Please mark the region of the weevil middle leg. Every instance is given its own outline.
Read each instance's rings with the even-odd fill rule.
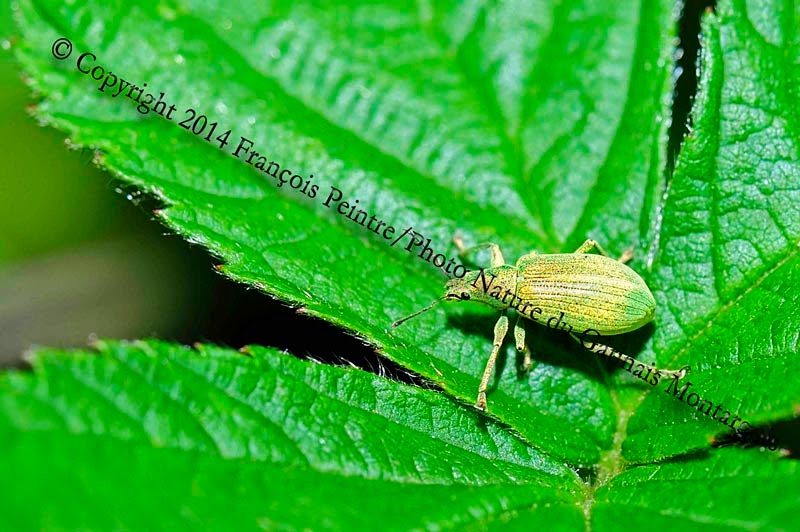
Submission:
[[[608,255],[602,246],[596,241],[592,239],[588,239],[573,253],[578,254],[584,254],[594,249],[598,251],[601,255],[605,256],[609,256]]]
[[[593,249],[597,250],[602,256],[609,256],[602,246],[596,241],[592,239],[587,239],[574,253],[578,254],[587,253]],[[618,260],[620,263],[625,264],[631,260],[633,256],[633,250],[629,248],[625,250]]]

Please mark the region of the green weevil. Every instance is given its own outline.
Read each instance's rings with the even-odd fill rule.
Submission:
[[[475,407],[486,411],[486,391],[500,348],[508,330],[510,309],[517,313],[514,334],[517,350],[524,355],[523,370],[527,371],[531,365],[531,354],[526,342],[522,317],[564,331],[589,350],[626,365],[629,372],[636,366],[635,375],[655,386],[662,375],[682,379],[688,368],[677,370],[661,370],[638,361],[596,341],[601,335],[618,335],[638,329],[654,319],[656,305],[654,297],[642,278],[625,264],[632,256],[628,253],[618,260],[611,259],[597,242],[589,239],[572,254],[538,254],[534,252],[522,256],[514,266],[507,265],[497,244],[483,244],[466,250],[457,236],[454,240],[461,255],[478,248],[487,247],[491,250],[491,268],[468,272],[464,277],[448,280],[444,295],[424,308],[392,323],[394,327],[432,308],[441,301],[479,301],[502,312],[494,327],[493,347],[482,376]],[[589,254],[594,249],[600,254]]]

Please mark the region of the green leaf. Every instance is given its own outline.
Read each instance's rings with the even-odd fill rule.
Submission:
[[[245,354],[206,345],[193,350],[158,341],[129,343],[99,342],[98,353],[39,350],[32,357],[33,373],[5,373],[0,378],[0,440],[4,443],[0,466],[0,510],[12,529],[56,528],[228,528],[385,528],[389,529],[512,526],[522,529],[538,526],[574,531],[591,515],[591,527],[613,529],[620,519],[643,524],[711,524],[736,528],[755,528],[792,522],[798,496],[786,497],[786,488],[797,494],[800,480],[797,462],[739,449],[716,450],[713,455],[633,468],[597,489],[581,481],[573,471],[533,449],[503,427],[441,394],[400,384],[364,372],[301,361],[269,349],[252,347]],[[746,509],[729,503],[769,476],[770,482],[758,494],[785,501],[764,511],[759,498],[750,498]]]
[[[254,347],[252,360],[220,349],[201,348],[198,355],[161,343],[101,345],[102,357],[44,353],[34,375],[7,374],[0,383],[0,430],[8,433],[7,479],[30,475],[29,496],[48,470],[42,452],[61,475],[50,501],[69,494],[76,477],[89,488],[103,478],[137,492],[162,486],[184,512],[176,523],[214,521],[223,507],[239,509],[242,525],[443,527],[534,526],[558,520],[565,527],[610,528],[626,523],[712,525],[721,528],[788,528],[799,502],[795,463],[753,450],[711,448],[710,441],[733,433],[729,428],[668,392],[666,380],[653,387],[623,371],[611,372],[578,346],[553,331],[529,326],[535,366],[523,379],[513,373],[514,347],[506,344],[489,397],[489,418],[470,408],[491,343],[493,315],[467,305],[442,306],[393,331],[389,323],[440,296],[444,278],[434,266],[324,205],[332,188],[401,232],[411,226],[431,240],[432,252],[456,257],[450,238],[459,231],[467,242],[496,241],[510,261],[528,251],[573,251],[587,236],[599,240],[615,254],[637,243],[635,267],[651,285],[659,308],[655,324],[615,342],[624,352],[664,368],[693,367],[685,382],[701,401],[757,426],[796,417],[798,328],[800,156],[798,6],[730,0],[704,18],[700,89],[676,170],[663,185],[672,47],[672,7],[668,2],[523,4],[297,3],[110,6],[98,3],[21,2],[18,17],[24,38],[16,53],[43,98],[37,117],[68,132],[73,142],[99,148],[103,166],[164,202],[159,216],[170,228],[224,260],[224,273],[357,334],[385,355],[442,387],[442,392],[416,390],[359,373],[301,363]],[[108,70],[159,93],[181,110],[191,106],[233,132],[223,150],[179,128],[177,121],[137,113],[131,101],[100,93],[97,82],[75,70],[75,58],[90,50]],[[149,500],[143,498],[94,517],[54,502],[34,526],[138,526]],[[240,135],[252,140],[254,150],[320,188],[314,199],[233,157]],[[230,506],[203,504],[203,495],[238,483],[251,483]],[[54,39],[66,36],[76,45],[71,60],[58,62],[49,53]],[[350,501],[372,494],[367,514],[329,503],[340,492]],[[117,455],[129,447],[143,465],[142,476],[131,476]],[[94,499],[90,506],[116,508],[108,501]],[[65,446],[75,446],[78,460],[72,463]],[[97,454],[100,468],[95,472],[87,461]],[[284,484],[304,497],[277,491]],[[350,419],[365,429],[351,433]]]
[[[704,28],[702,77],[694,114],[694,129],[685,142],[668,194],[654,252],[652,281],[661,312],[652,345],[662,366],[688,364],[694,368],[688,380],[702,399],[721,406],[720,417],[727,411],[754,423],[794,417],[797,407],[796,391],[800,385],[800,362],[797,357],[800,325],[798,290],[800,283],[800,207],[800,125],[795,104],[800,80],[797,64],[800,42],[793,29],[800,12],[798,7],[775,16],[764,9],[747,9],[745,2],[720,3],[718,17],[708,16]],[[621,424],[626,458],[635,461],[648,461],[705,446],[710,438],[730,431],[695,408],[679,404],[662,389],[629,402],[627,408],[636,413],[627,427]]]
[[[597,491],[592,509],[594,523],[598,529],[618,530],[620,521],[633,528],[665,529],[679,526],[684,529],[721,530],[741,529],[756,530],[790,528],[798,507],[800,489],[797,462],[782,459],[778,456],[737,449],[720,449],[707,456],[703,455],[667,463],[631,468]]]
[[[226,274],[357,333],[386,356],[433,381],[466,403],[474,403],[479,377],[491,348],[492,317],[470,308],[440,309],[392,331],[390,323],[440,296],[445,279],[440,269],[404,249],[411,237],[396,246],[323,204],[334,186],[349,200],[397,229],[395,237],[410,227],[431,239],[432,252],[457,257],[450,238],[459,231],[467,242],[498,241],[511,260],[533,249],[544,252],[574,250],[590,232],[616,252],[634,245],[647,227],[662,168],[671,35],[671,5],[647,1],[637,9],[611,3],[579,2],[532,11],[513,4],[419,7],[411,3],[323,3],[324,8],[295,2],[258,7],[214,2],[168,10],[146,2],[124,13],[100,3],[82,2],[68,8],[56,2],[21,3],[19,16],[25,41],[18,51],[36,89],[46,95],[37,111],[41,119],[69,131],[74,143],[100,148],[104,165],[120,177],[159,197],[168,207],[159,215],[172,229],[224,259]],[[516,428],[534,446],[576,464],[592,464],[611,445],[615,423],[609,390],[592,359],[576,344],[541,329],[530,334],[538,358],[528,377],[522,380],[512,372],[514,346],[508,346],[501,376],[491,396],[491,414]],[[98,59],[91,62],[150,89],[178,107],[172,121],[135,112],[135,103],[98,91],[99,83],[76,70],[76,58],[90,50]],[[314,200],[232,156],[242,136],[253,141],[255,150],[320,187]],[[189,106],[233,132],[223,150],[177,126]],[[73,58],[59,63],[49,53],[54,39],[64,36],[74,40]],[[566,49],[561,67],[552,70],[551,54]]]
[[[499,518],[513,509],[540,505],[548,509],[532,518],[543,523],[550,518],[567,519],[579,525],[583,517],[576,502],[584,487],[574,471],[536,451],[502,427],[440,393],[411,387],[363,372],[301,361],[265,348],[249,348],[246,355],[226,349],[198,345],[197,351],[159,341],[130,343],[99,342],[98,353],[39,350],[32,358],[34,373],[4,373],[0,378],[0,434],[5,445],[0,466],[3,493],[17,494],[0,502],[3,514],[20,529],[48,526],[148,528],[161,519],[145,511],[163,497],[181,512],[168,512],[173,525],[212,524],[223,515],[235,514],[227,527],[261,525],[318,526],[379,525],[389,518],[396,528],[454,524]],[[36,496],[49,502],[38,507],[34,519],[24,499],[38,486],[48,490]]]

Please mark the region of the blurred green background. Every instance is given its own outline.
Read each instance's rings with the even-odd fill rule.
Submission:
[[[169,337],[183,336],[200,326],[198,314],[185,316],[185,311],[208,297],[195,289],[200,281],[187,275],[194,257],[176,237],[162,238],[159,226],[147,220],[147,214],[118,192],[109,176],[92,165],[91,150],[66,150],[63,134],[51,128],[41,128],[25,109],[33,100],[30,90],[25,86],[11,54],[14,38],[10,4],[4,1],[0,6],[0,140],[3,156],[0,163],[0,364],[14,364],[30,345],[84,346],[91,335],[129,337],[154,334]]]

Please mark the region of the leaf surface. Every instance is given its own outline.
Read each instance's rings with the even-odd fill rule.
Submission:
[[[162,527],[285,528],[465,528],[547,526],[572,531],[590,518],[593,530],[616,529],[620,519],[644,525],[714,525],[725,528],[781,527],[793,521],[798,489],[797,463],[752,450],[724,449],[668,463],[633,467],[601,487],[584,483],[574,471],[535,450],[500,425],[466,409],[440,393],[415,388],[356,370],[311,363],[266,348],[247,348],[247,354],[211,346],[184,347],[158,341],[141,341],[132,343],[99,342],[98,353],[39,350],[32,355],[33,373],[8,372],[0,376],[0,437],[4,443],[0,465],[1,507],[5,521],[15,529],[58,526],[64,528],[143,528]],[[763,487],[745,506],[730,504],[756,483]],[[781,500],[764,510],[764,500]]]
[[[274,3],[257,6],[208,2],[164,8],[148,1],[125,9],[88,1],[69,6],[47,1],[21,4],[19,21],[26,40],[18,52],[37,90],[46,95],[37,112],[41,119],[68,130],[74,142],[100,148],[103,164],[121,178],[150,192],[166,203],[160,218],[189,241],[202,244],[225,261],[224,273],[355,332],[392,359],[435,382],[466,403],[474,403],[480,374],[491,349],[493,317],[474,308],[439,309],[392,331],[390,323],[440,296],[446,277],[431,264],[436,253],[457,260],[451,237],[460,232],[468,243],[498,241],[510,262],[528,251],[573,251],[588,235],[608,242],[608,249],[620,253],[644,235],[662,171],[672,12],[669,2],[644,2],[634,10],[625,5],[574,2],[532,10],[521,5],[472,3],[421,7],[413,3]],[[491,398],[491,412],[541,449],[575,463],[592,464],[611,443],[615,424],[611,397],[593,359],[561,334],[530,326],[537,364],[525,379],[514,374],[514,346],[508,345]],[[83,71],[97,65],[154,93],[177,107],[172,120],[136,113],[134,102],[97,90],[100,84],[77,70],[77,56],[91,51],[97,59],[82,64]],[[346,216],[356,206],[395,228],[394,239],[410,228],[430,239],[430,251],[410,247],[410,235],[396,245]],[[180,128],[189,107],[232,132],[224,149]],[[286,172],[320,187],[314,199],[254,166],[262,155]],[[59,35],[74,40],[74,57],[59,63],[48,51]],[[349,206],[326,200],[338,190]],[[558,67],[549,59],[560,49]]]
[[[223,273],[357,334],[382,354],[440,386],[443,392],[417,390],[354,371],[312,365],[253,346],[250,358],[219,348],[186,349],[158,342],[100,344],[101,356],[40,351],[33,375],[7,373],[0,381],[0,429],[9,435],[8,479],[31,469],[30,489],[47,469],[36,460],[48,452],[62,480],[51,485],[54,502],[77,481],[92,487],[105,470],[111,483],[146,492],[152,477],[132,476],[113,458],[128,448],[147,469],[175,455],[174,465],[156,472],[186,518],[204,523],[220,514],[196,497],[240,478],[254,486],[233,507],[244,525],[364,527],[396,522],[397,528],[512,525],[527,528],[557,521],[567,528],[612,528],[620,523],[786,529],[799,504],[795,463],[755,450],[711,448],[710,442],[733,433],[714,416],[758,426],[796,417],[800,216],[800,121],[796,105],[800,81],[799,7],[726,0],[704,18],[700,83],[690,135],[686,138],[674,173],[663,180],[674,17],[670,3],[644,1],[635,6],[588,2],[540,3],[273,3],[258,7],[227,3],[112,5],[23,1],[17,13],[24,38],[17,53],[42,99],[37,117],[68,132],[73,142],[99,148],[103,166],[164,202],[158,217],[184,238],[207,248],[224,262]],[[653,386],[627,372],[608,368],[555,330],[528,326],[535,364],[526,377],[514,374],[515,348],[507,339],[489,395],[489,418],[470,408],[492,340],[493,314],[468,305],[443,305],[393,331],[389,324],[440,296],[445,276],[418,254],[347,217],[355,206],[396,228],[394,238],[408,227],[430,239],[431,254],[456,258],[451,237],[459,231],[468,243],[497,241],[509,262],[526,252],[569,252],[591,236],[616,255],[636,243],[635,269],[645,277],[659,304],[656,323],[608,343],[640,360],[670,369],[691,365],[683,398],[674,396],[666,379]],[[179,110],[173,120],[137,113],[132,102],[97,91],[98,83],[75,69],[75,58],[90,50],[106,69],[160,93]],[[54,503],[41,516],[69,526],[132,526],[146,522],[133,499],[97,517]],[[222,148],[178,127],[189,106],[232,133]],[[362,492],[375,496],[368,513],[327,504],[336,494],[355,501]],[[62,63],[51,58],[50,45],[61,35],[74,40],[74,57]],[[288,183],[253,166],[260,156],[279,165]],[[302,498],[277,492],[280,487],[313,486]],[[75,474],[61,446],[76,446]],[[301,191],[307,181],[319,187],[315,198]],[[96,473],[86,462],[97,454],[101,466]],[[350,204],[339,212],[336,191]],[[401,499],[411,511],[396,516]]]
[[[654,251],[652,280],[660,311],[652,345],[661,366],[691,365],[690,388],[682,401],[663,387],[629,403],[636,413],[625,430],[625,455],[635,461],[650,460],[704,446],[713,436],[732,432],[713,418],[714,414],[736,427],[735,416],[756,424],[794,416],[797,409],[799,329],[800,243],[800,134],[794,102],[800,79],[795,59],[800,48],[793,26],[800,9],[768,17],[762,9],[748,9],[745,2],[721,3],[718,17],[708,16],[704,25],[704,51],[699,98],[695,105],[693,131],[686,140],[668,193]],[[691,392],[699,394],[695,409],[685,404]]]
[[[39,350],[32,359],[34,374],[8,372],[0,376],[0,434],[5,447],[0,467],[4,493],[20,494],[0,502],[4,514],[23,529],[54,522],[63,527],[149,527],[155,520],[145,510],[152,503],[173,515],[174,524],[211,524],[232,513],[229,526],[321,526],[327,524],[377,527],[388,518],[395,529],[495,519],[514,509],[537,505],[548,506],[536,521],[555,517],[581,523],[582,515],[576,502],[584,486],[574,471],[530,447],[503,427],[462,406],[441,393],[415,388],[356,370],[310,363],[263,348],[248,348],[248,354],[202,345],[195,350],[157,341],[133,343],[99,342],[98,353]],[[38,523],[23,500],[36,485],[48,491],[39,498],[51,501],[37,508]]]

